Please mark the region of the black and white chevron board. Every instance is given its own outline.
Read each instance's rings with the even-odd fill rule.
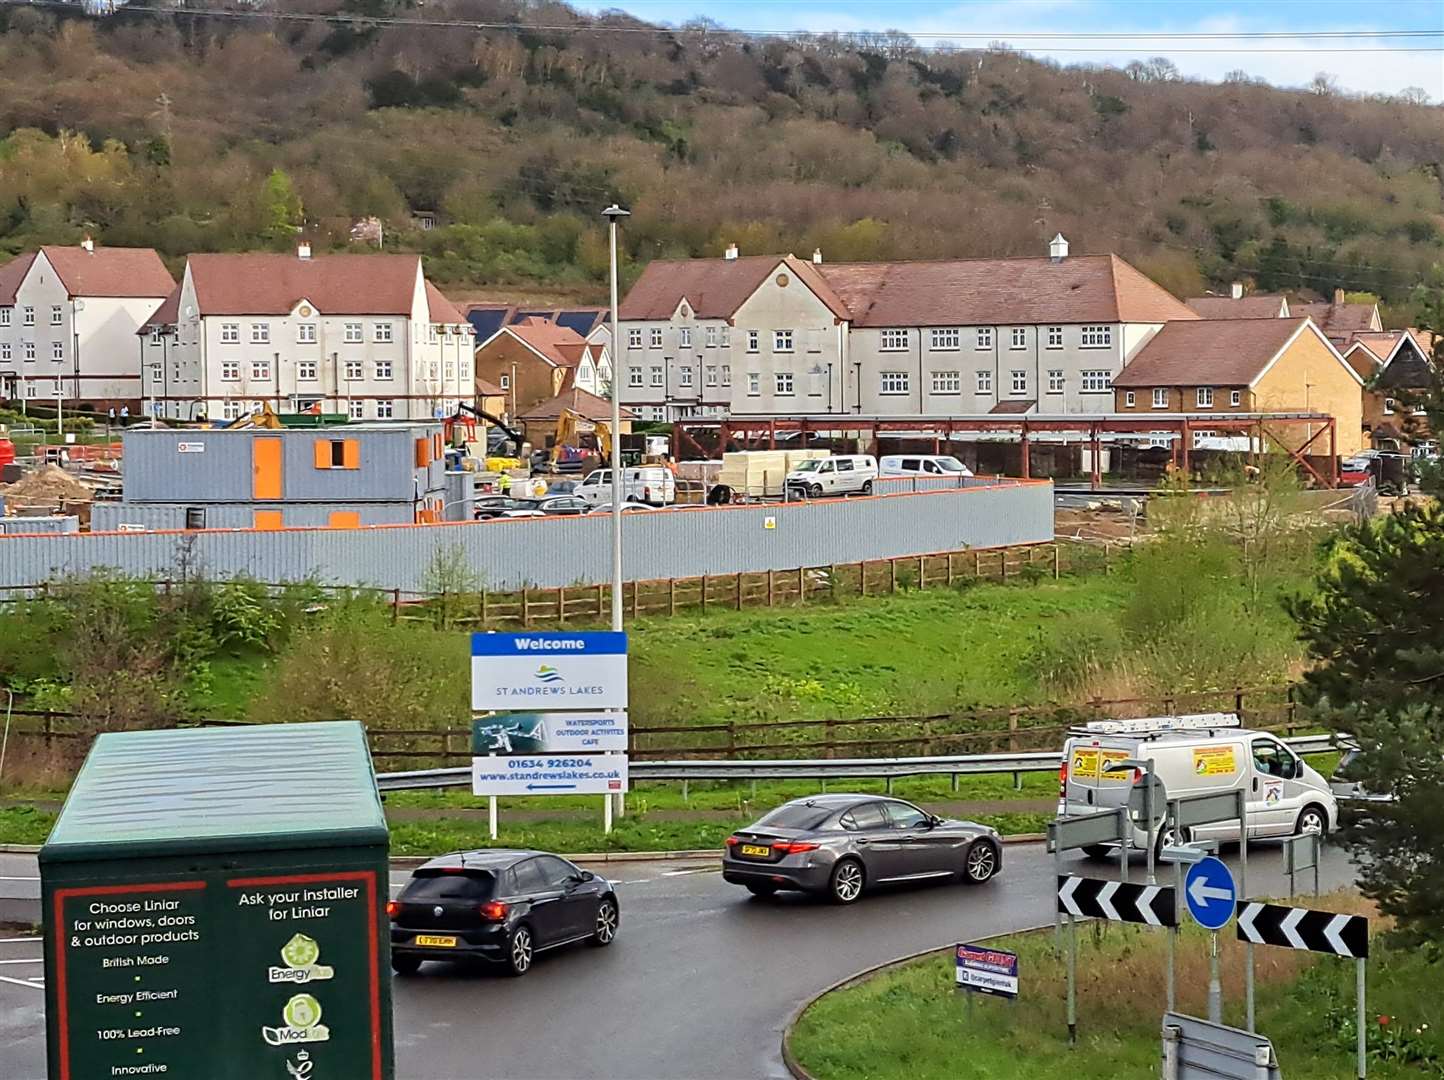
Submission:
[[[1083,917],[1170,927],[1177,926],[1175,891],[1172,887],[1136,884],[1120,881],[1058,875],[1057,909],[1060,913]]]
[[[1240,900],[1236,907],[1237,938],[1242,941],[1335,955],[1341,957],[1362,959],[1368,956],[1368,921],[1366,917],[1346,915]]]

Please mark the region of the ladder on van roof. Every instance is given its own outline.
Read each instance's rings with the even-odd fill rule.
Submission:
[[[1148,737],[1174,732],[1203,731],[1225,728],[1237,728],[1242,725],[1237,713],[1202,713],[1176,716],[1094,721],[1070,728],[1070,733],[1079,735],[1124,734]]]

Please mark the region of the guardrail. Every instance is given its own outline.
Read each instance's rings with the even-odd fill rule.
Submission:
[[[841,759],[631,761],[628,769],[631,780],[678,781],[720,780],[849,779],[879,778],[892,779],[923,775],[992,775],[1049,772],[1059,769],[1062,752],[1046,751],[1010,754],[983,754],[924,757]],[[438,769],[377,774],[378,788],[383,791],[469,786],[471,774],[469,766]],[[1336,734],[1316,734],[1283,739],[1285,743],[1302,755],[1328,752],[1339,746]]]

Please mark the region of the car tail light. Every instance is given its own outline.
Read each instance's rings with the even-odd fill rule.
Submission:
[[[1060,765],[1059,772],[1059,795],[1060,799],[1066,798],[1066,789],[1069,772],[1069,768],[1066,756]]]
[[[505,903],[497,901],[490,901],[480,905],[478,910],[482,917],[490,921],[503,921],[508,914],[509,906]]]
[[[784,855],[801,853],[816,850],[820,847],[820,843],[795,841],[781,841],[770,844],[774,851]]]
[[[1141,783],[1144,775],[1143,770],[1139,768],[1134,768],[1132,781],[1135,785]]]
[[[727,836],[725,843],[729,848],[737,845],[741,842],[739,837],[733,835],[728,837]]]
[[[386,905],[386,913],[388,917],[394,919],[401,913],[402,905],[396,901],[388,901]]]

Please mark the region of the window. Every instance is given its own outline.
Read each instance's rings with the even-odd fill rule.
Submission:
[[[774,338],[773,351],[780,353],[791,353],[793,350],[793,332],[790,330],[774,330]]]
[[[23,359],[32,362],[36,359],[36,350],[35,343],[31,341],[27,341],[23,343]],[[1392,411],[1391,408],[1386,411]]]
[[[449,360],[445,362],[444,369],[444,379],[450,381],[455,379],[455,365]]]
[[[880,394],[887,395],[907,394],[909,390],[909,373],[904,371],[881,371],[880,376]]]
[[[361,361],[349,360],[345,362],[344,371],[344,376],[347,381],[354,381],[364,378],[364,367]]]
[[[691,387],[693,384],[693,369],[689,366],[684,366],[679,369],[679,385],[682,387]]]
[[[393,324],[389,322],[382,322],[374,324],[374,331],[373,338],[376,343],[391,343],[393,340]]]
[[[710,365],[706,367],[705,378],[707,387],[716,387],[718,384],[718,371],[716,365]]]
[[[721,337],[721,347],[730,347],[730,325],[724,324],[720,327]]]
[[[1048,326],[1046,333],[1046,347],[1050,349],[1063,348],[1063,330],[1062,326]]]
[[[221,374],[220,376],[222,381],[239,381],[240,375],[240,366],[239,361],[228,361],[221,362]]]
[[[775,392],[779,395],[792,395],[794,391],[794,378],[792,373],[788,372],[779,372],[775,374]]]
[[[472,378],[470,359],[464,358],[460,361],[459,370],[459,377],[462,381],[466,381]]]
[[[26,385],[26,398],[32,398],[36,396],[37,388],[35,384],[31,383]]]
[[[233,323],[226,323],[221,325],[220,330],[220,342],[223,344],[230,344],[239,343],[240,339],[240,333],[239,324]]]
[[[378,380],[388,381],[393,378],[393,365],[392,361],[387,360],[385,361],[376,361],[374,366],[375,368],[375,378]]]
[[[690,348],[692,340],[692,332],[690,327],[681,327],[679,330],[679,346],[682,348]]]
[[[502,390],[506,391],[510,389],[510,376],[507,374],[501,374],[499,378],[499,385]]]
[[[960,346],[960,331],[955,328],[945,328],[943,329],[931,329],[930,334],[930,349],[935,350],[957,350]]]
[[[0,326],[11,326],[11,313],[12,309],[8,307],[0,308]]]
[[[959,395],[961,384],[959,371],[933,371],[932,376],[932,394]]]
[[[1383,404],[1383,412],[1390,415],[1394,413],[1396,404],[1395,399],[1391,397],[1385,397]]]
[[[896,830],[914,830],[922,827],[928,819],[928,815],[918,808],[909,804],[899,802],[889,801],[883,803],[887,817],[892,828]]]
[[[1230,391],[1230,405],[1233,407],[1239,407],[1241,404],[1241,391],[1236,389]]]
[[[659,365],[653,365],[650,370],[650,376],[651,386],[656,387],[660,387],[664,386],[664,374],[663,367]]]
[[[364,401],[358,400],[352,400],[348,402],[348,415],[350,419],[360,419],[364,418]]]
[[[439,379],[440,371],[439,364],[435,361],[431,361],[428,365],[427,376],[430,380],[435,381]]]
[[[885,351],[899,351],[906,350],[909,346],[909,331],[905,329],[882,329],[880,337],[880,350]]]
[[[1166,388],[1154,388],[1152,394],[1152,407],[1156,409],[1166,409],[1168,406],[1168,392]]]
[[[639,349],[643,347],[643,332],[641,328],[629,328],[627,344],[629,348]]]
[[[298,381],[315,381],[317,377],[317,365],[315,361],[298,361],[296,367],[296,376]]]
[[[1134,391],[1126,391],[1124,402],[1126,408],[1133,408],[1136,404],[1136,396]]]
[[[65,360],[65,349],[63,341],[52,341],[52,360],[57,362]]]
[[[752,353],[758,353],[760,346],[759,342],[760,338],[760,331],[753,330],[747,330],[747,352]]]
[[[1283,779],[1293,779],[1297,774],[1297,763],[1292,753],[1281,745],[1271,740],[1259,739],[1253,743],[1252,752],[1256,770],[1262,774]]]
[[[1080,343],[1083,348],[1102,348],[1111,346],[1111,326],[1105,325],[1086,325],[1081,328]]]
[[[730,365],[722,365],[721,370],[721,383],[723,387],[731,387],[731,370]]]
[[[643,373],[641,367],[633,366],[628,369],[628,387],[638,388],[643,386]]]
[[[663,343],[663,332],[661,328],[652,328],[650,332],[650,347],[656,349],[661,348]]]
[[[23,309],[23,325],[28,327],[35,325],[35,310],[33,306],[25,306]]]
[[[714,325],[710,325],[706,327],[706,347],[716,347],[718,343],[718,327]]]
[[[61,305],[52,305],[50,312],[50,325],[55,326],[62,325],[63,317],[63,309]]]
[[[976,329],[976,342],[975,347],[978,349],[991,349],[993,344],[993,331],[991,327],[985,327]]]
[[[301,323],[297,325],[297,343],[305,344],[317,342],[317,326],[313,323]]]
[[[361,343],[363,339],[362,329],[362,324],[358,322],[346,322],[343,326],[343,341],[346,343]]]
[[[1026,347],[1026,328],[1013,328],[1011,331],[1011,336],[1010,349],[1022,349]]]
[[[1081,373],[1081,393],[1100,393],[1111,392],[1111,374],[1105,370],[1086,370]]]
[[[156,346],[162,344],[163,332],[162,328],[158,326],[153,326],[150,331],[150,344]]]
[[[1011,394],[1026,394],[1028,391],[1027,371],[1023,370],[1013,370],[1011,373]]]
[[[984,395],[992,395],[992,372],[989,370],[978,370],[976,373],[976,393]]]
[[[843,828],[852,831],[868,831],[887,827],[887,821],[879,803],[867,803],[855,807],[842,815],[839,821]]]
[[[748,395],[758,395],[760,392],[760,374],[755,372],[748,372],[747,377]]]
[[[239,418],[241,414],[241,409],[240,402],[232,400],[227,400],[223,403],[222,410],[222,418],[226,420],[234,420]]]
[[[250,329],[250,342],[253,344],[268,344],[270,340],[269,329],[269,323],[252,323]]]
[[[251,363],[251,380],[268,380],[270,376],[270,363],[266,360],[253,360]]]
[[[348,469],[353,470],[359,468],[359,441],[355,439],[317,439],[313,445],[314,456],[313,461],[315,469]],[[364,402],[348,402],[348,414],[353,418],[360,418],[361,413],[357,410]]]
[[[1213,387],[1197,387],[1196,394],[1196,403],[1198,408],[1211,408],[1213,405]]]
[[[0,360],[12,361],[12,346],[10,342],[0,342]]]

